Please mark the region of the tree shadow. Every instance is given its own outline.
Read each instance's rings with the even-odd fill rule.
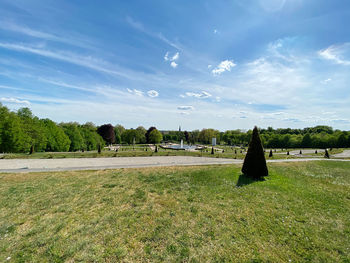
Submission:
[[[240,174],[240,175],[237,182],[236,186],[239,187],[240,187],[251,184],[255,182],[261,181],[265,181],[265,179],[264,178],[256,179],[251,178],[244,174]]]

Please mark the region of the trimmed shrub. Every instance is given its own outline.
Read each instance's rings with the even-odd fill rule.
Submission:
[[[325,149],[325,153],[324,157],[329,159],[330,157],[327,149]]]
[[[253,130],[252,136],[249,145],[247,153],[245,157],[242,169],[242,173],[247,176],[254,179],[260,179],[266,176],[268,176],[268,171],[265,157],[263,148],[257,127],[255,126]]]

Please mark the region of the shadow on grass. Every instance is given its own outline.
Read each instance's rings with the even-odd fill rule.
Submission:
[[[237,182],[236,186],[239,187],[251,184],[252,183],[260,181],[265,181],[265,179],[264,178],[258,179],[253,179],[244,174],[240,174],[240,175]]]

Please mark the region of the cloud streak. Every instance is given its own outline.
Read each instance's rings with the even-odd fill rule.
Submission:
[[[80,66],[111,75],[116,76],[127,78],[131,78],[127,74],[111,69],[112,66],[109,66],[108,63],[102,60],[96,59],[90,56],[82,56],[69,52],[57,50],[49,50],[41,48],[28,46],[20,44],[4,43],[0,42],[0,48],[2,48],[19,52],[29,53],[49,58],[66,62]]]
[[[350,64],[350,60],[344,59],[343,57],[344,53],[350,52],[350,43],[345,43],[341,45],[333,45],[325,49],[318,51],[319,56],[323,58],[324,59],[332,61],[337,64],[349,66]]]
[[[6,98],[7,97],[2,97],[1,99],[0,97],[0,101],[5,103],[18,104],[24,104],[28,106],[30,105],[30,102],[27,100],[22,100],[15,98],[10,97]]]

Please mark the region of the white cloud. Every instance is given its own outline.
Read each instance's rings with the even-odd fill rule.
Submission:
[[[217,96],[216,99],[215,97],[216,102],[221,102],[221,98]]]
[[[221,62],[217,67],[212,70],[212,74],[215,75],[219,75],[226,71],[231,71],[231,68],[235,67],[237,65],[232,61],[234,60],[225,60]]]
[[[148,92],[147,90],[147,95],[150,97],[158,97],[159,95],[159,93],[157,91],[153,90],[149,90]]]
[[[185,115],[189,115],[191,113],[187,112],[181,112],[178,114]]]
[[[170,55],[169,52],[166,52],[165,57],[164,55],[164,60],[166,61],[170,61],[170,66],[174,68],[175,68],[179,65],[174,61],[178,60],[180,55],[179,56],[179,52],[177,52],[171,57],[168,56]]]
[[[349,51],[350,47],[350,43],[344,43],[346,44],[338,45],[333,45],[323,50],[318,51],[318,53],[323,59],[330,60],[336,63],[336,64],[347,65],[347,66],[350,65],[350,60],[347,60],[343,58],[344,53],[350,52]]]
[[[172,61],[170,65],[171,67],[176,68],[178,65],[176,62]]]
[[[171,61],[175,61],[179,59],[179,52],[177,52],[171,59]]]
[[[213,66],[210,64],[207,66],[208,68],[209,69]]]
[[[144,93],[142,91],[135,89],[132,90],[128,88],[127,89],[128,92],[137,96],[143,96]]]
[[[169,52],[166,52],[165,57],[164,55],[164,60],[167,61],[169,60]]]
[[[217,29],[214,29],[213,32],[214,34],[218,34],[219,33]]]
[[[321,82],[324,84],[326,84],[332,81],[332,79],[330,78],[326,79]]]
[[[194,110],[194,107],[192,106],[178,106],[177,109],[180,110],[186,111],[190,110]]]
[[[0,97],[0,101],[7,103],[20,104],[30,105],[30,102],[27,100],[20,100],[16,98],[8,97],[9,98],[2,97],[1,99]]]
[[[186,96],[190,97],[201,98],[208,98],[212,96],[211,94],[205,91],[200,92],[202,93],[186,92],[186,94],[185,92]]]

